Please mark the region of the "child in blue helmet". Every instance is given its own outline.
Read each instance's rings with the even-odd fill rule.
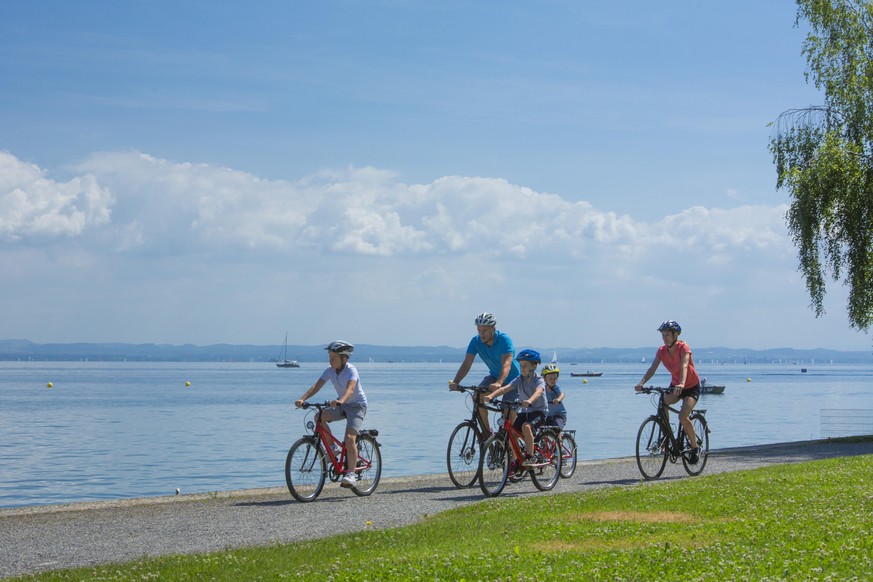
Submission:
[[[538,351],[527,349],[520,352],[515,359],[519,362],[521,374],[508,384],[502,386],[490,394],[483,396],[486,402],[511,391],[517,390],[518,398],[522,403],[524,407],[519,411],[513,424],[513,428],[520,431],[524,437],[527,454],[522,462],[522,468],[527,468],[532,458],[530,452],[534,450],[534,430],[545,418],[548,411],[548,406],[545,395],[545,384],[543,378],[536,373],[536,367],[542,362]]]

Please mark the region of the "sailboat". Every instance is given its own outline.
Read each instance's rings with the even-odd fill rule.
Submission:
[[[287,360],[287,338],[288,334],[286,333],[282,350],[280,353],[280,357],[277,359],[276,366],[282,368],[296,368],[301,366],[296,360]]]
[[[551,362],[553,364],[557,364],[558,362],[557,352],[555,351],[554,350]]]

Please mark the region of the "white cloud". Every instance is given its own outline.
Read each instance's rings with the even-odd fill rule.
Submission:
[[[757,326],[777,332],[789,322],[797,328],[812,319],[785,224],[785,206],[691,207],[670,216],[632,217],[489,177],[445,176],[428,183],[405,184],[392,172],[369,167],[324,171],[296,180],[267,180],[246,172],[205,164],[175,163],[137,152],[96,153],[73,168],[79,174],[67,181],[52,180],[44,169],[20,161],[10,154],[0,155],[0,225],[0,266],[7,284],[0,296],[12,314],[6,324],[15,336],[55,341],[62,338],[33,336],[33,320],[55,322],[69,341],[82,341],[81,330],[92,330],[88,339],[101,341],[240,342],[272,341],[277,329],[297,328],[295,342],[310,343],[312,331],[329,329],[367,343],[456,344],[469,338],[456,327],[481,310],[496,311],[509,329],[524,330],[524,345],[634,345],[651,341],[651,322],[673,317],[687,321],[698,339],[708,345],[743,345],[745,331],[734,324],[758,313]],[[842,332],[846,346],[856,339],[840,329],[842,318],[830,325],[829,341]]]
[[[108,190],[99,186],[94,176],[90,174],[75,177],[66,182],[55,181],[46,176],[46,172],[35,165],[22,162],[8,152],[0,152],[0,237],[13,241],[35,237],[39,238],[68,237],[81,235],[88,229],[107,224],[110,219],[113,199]]]
[[[625,261],[667,258],[666,251],[723,266],[753,253],[783,257],[792,251],[784,226],[785,206],[742,206],[730,209],[709,209],[698,206],[649,222],[603,210],[493,178],[446,176],[427,184],[403,184],[394,173],[369,167],[323,172],[298,181],[266,180],[248,173],[207,164],[175,163],[137,152],[96,153],[75,168],[81,175],[63,183],[45,178],[45,171],[4,154],[0,160],[0,183],[4,184],[2,233],[11,238],[32,234],[61,237],[94,235],[101,245],[109,238],[112,250],[180,255],[217,250],[237,250],[270,255],[318,249],[318,253],[396,257],[473,255],[494,260],[526,259],[554,263],[573,261],[608,264],[617,272]]]

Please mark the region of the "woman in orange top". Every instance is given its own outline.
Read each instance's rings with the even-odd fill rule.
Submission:
[[[664,395],[665,402],[670,406],[682,399],[682,404],[679,415],[680,422],[691,443],[697,443],[696,435],[692,422],[688,419],[700,397],[700,381],[694,366],[691,349],[685,342],[678,340],[682,327],[671,319],[661,324],[657,330],[661,332],[664,345],[660,346],[652,363],[640,382],[635,386],[635,390],[639,392],[656,371],[661,362],[671,374],[671,387],[675,389],[672,394]],[[699,447],[694,447],[691,451],[689,460],[691,464],[696,464],[699,460]]]

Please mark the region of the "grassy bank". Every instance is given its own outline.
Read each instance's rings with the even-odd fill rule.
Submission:
[[[656,579],[872,579],[873,568],[873,455],[790,465],[582,493],[534,496],[517,499],[499,498],[440,514],[413,526],[384,531],[373,530],[311,542],[197,556],[160,558],[123,565],[54,572],[26,579],[47,580],[282,580],[537,580],[550,579],[633,580]]]

